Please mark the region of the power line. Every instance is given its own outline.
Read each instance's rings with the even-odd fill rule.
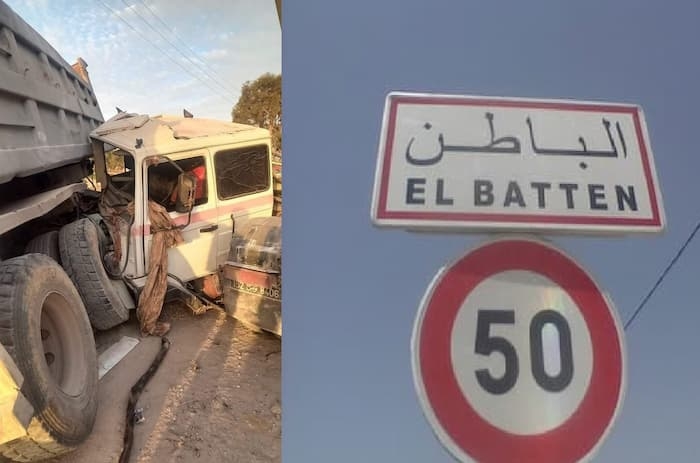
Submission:
[[[121,1],[128,7],[133,9],[132,11],[152,30],[155,32],[170,45],[183,57],[209,77],[213,83],[217,84],[222,89],[229,94],[235,100],[235,93],[233,92],[214,77],[205,69],[206,64],[202,62],[196,62],[185,53],[174,43],[167,38],[162,32],[158,30],[137,11],[134,5],[129,4],[126,0]],[[146,4],[142,1],[144,5]]]
[[[629,327],[654,293],[661,284],[673,266],[674,266],[688,246],[692,241],[700,229],[700,221],[699,221],[679,250],[661,274],[651,289],[640,303],[624,326],[625,331]]]
[[[147,41],[163,54],[193,77],[201,82],[218,95],[227,99],[233,96],[233,93],[229,96],[223,94],[218,90],[213,87],[199,76],[195,75],[190,69],[183,65],[171,56],[142,34],[125,19],[115,11],[110,8],[116,16]],[[132,5],[128,4],[125,0],[121,1],[129,8],[133,8],[133,12],[143,20],[151,29],[155,30],[148,22],[143,19]]]
[[[211,90],[218,95],[225,99],[229,99],[230,97],[222,94],[219,90],[215,89],[208,84],[208,82],[204,81],[198,76],[192,73],[189,69],[173,58],[157,45],[142,34],[133,26],[127,21],[116,11],[109,6],[101,0],[99,0],[101,4],[115,15],[119,19],[135,32],[143,39],[149,43],[160,52],[167,57],[182,69],[193,77],[201,82],[205,85]]]
[[[171,35],[183,45],[200,63],[204,65],[204,68],[208,68],[212,71],[210,72],[217,78],[222,80],[218,82],[220,82],[227,80],[216,72],[212,67],[207,64],[206,60],[202,57],[196,52],[190,48],[188,44],[180,38],[174,29],[170,27],[167,23],[158,16],[144,0],[139,0],[140,2],[151,14],[154,17],[163,25],[165,29],[169,31]],[[205,72],[207,71],[203,69]]]

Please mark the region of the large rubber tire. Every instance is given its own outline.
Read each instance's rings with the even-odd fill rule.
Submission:
[[[82,219],[64,226],[61,230],[59,236],[59,246],[62,265],[77,288],[87,309],[88,316],[93,327],[99,330],[106,330],[125,322],[129,317],[129,311],[119,297],[102,265],[97,227],[88,219]]]
[[[60,264],[61,260],[58,241],[59,237],[59,231],[51,231],[37,236],[28,243],[25,249],[25,254],[38,253],[46,255],[50,257]]]
[[[0,264],[0,341],[14,361],[24,378],[21,391],[34,408],[35,413],[28,427],[26,436],[0,445],[0,455],[11,461],[36,461],[54,457],[72,450],[86,439],[92,431],[96,417],[98,377],[96,349],[92,331],[80,296],[65,272],[53,259],[41,254],[30,254],[8,260]]]

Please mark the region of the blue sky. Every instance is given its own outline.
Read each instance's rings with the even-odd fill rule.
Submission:
[[[279,73],[281,69],[281,32],[273,0],[261,2],[240,0],[223,2],[211,0],[194,1],[176,0],[5,0],[11,7],[51,43],[70,65],[80,56],[88,63],[88,71],[105,118],[116,114],[115,105],[126,111],[154,114],[165,113],[181,114],[184,107],[197,116],[230,120],[232,107],[239,98],[241,85],[248,80],[253,80],[265,72]],[[139,31],[134,31],[127,23]]]
[[[369,210],[385,93],[393,90],[608,101],[640,104],[645,112],[668,222],[667,233],[658,237],[597,238],[557,237],[553,241],[581,263],[610,294],[623,320],[628,318],[700,217],[696,188],[700,164],[698,142],[700,63],[697,59],[699,3],[690,1],[486,2],[443,0],[430,2],[410,0],[335,2],[300,0],[286,5],[284,38],[285,176],[285,299],[283,450],[284,462],[450,462],[452,457],[440,446],[423,416],[413,388],[409,344],[414,317],[423,292],[438,269],[485,237],[422,235],[372,228]],[[696,291],[700,262],[700,242],[693,242],[627,334],[628,388],[620,417],[594,461],[604,462],[698,461],[700,421],[700,365],[697,360],[700,313]]]

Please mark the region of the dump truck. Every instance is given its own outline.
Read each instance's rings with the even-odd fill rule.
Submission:
[[[128,321],[129,313],[154,291],[152,274],[160,271],[166,283],[164,299],[181,298],[198,314],[216,306],[252,327],[281,335],[281,218],[275,214],[270,132],[257,127],[197,118],[120,112],[105,122],[83,59],[70,66],[55,49],[8,6],[0,0],[0,460],[37,461],[67,453],[82,443],[92,431],[97,411],[98,370],[94,334]],[[164,233],[178,232],[179,242],[159,248]],[[168,217],[167,227],[157,227],[151,220],[156,209]],[[158,267],[151,258],[159,249],[167,254]]]

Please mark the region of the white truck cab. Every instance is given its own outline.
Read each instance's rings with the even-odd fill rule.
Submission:
[[[214,274],[226,262],[230,246],[234,221],[271,216],[273,207],[273,192],[270,132],[264,129],[240,124],[204,119],[168,116],[150,116],[121,113],[92,131],[96,176],[103,189],[118,189],[119,198],[133,198],[133,223],[123,219],[120,226],[121,248],[130,250],[122,253],[120,265],[125,268],[123,275],[137,286],[144,285],[152,235],[148,211],[149,197],[166,208],[175,224],[182,225],[183,243],[168,250],[168,271],[184,283]],[[194,206],[190,212],[177,212],[174,189],[180,172],[177,167],[196,176],[197,184]],[[120,166],[122,170],[109,169],[110,156]]]

